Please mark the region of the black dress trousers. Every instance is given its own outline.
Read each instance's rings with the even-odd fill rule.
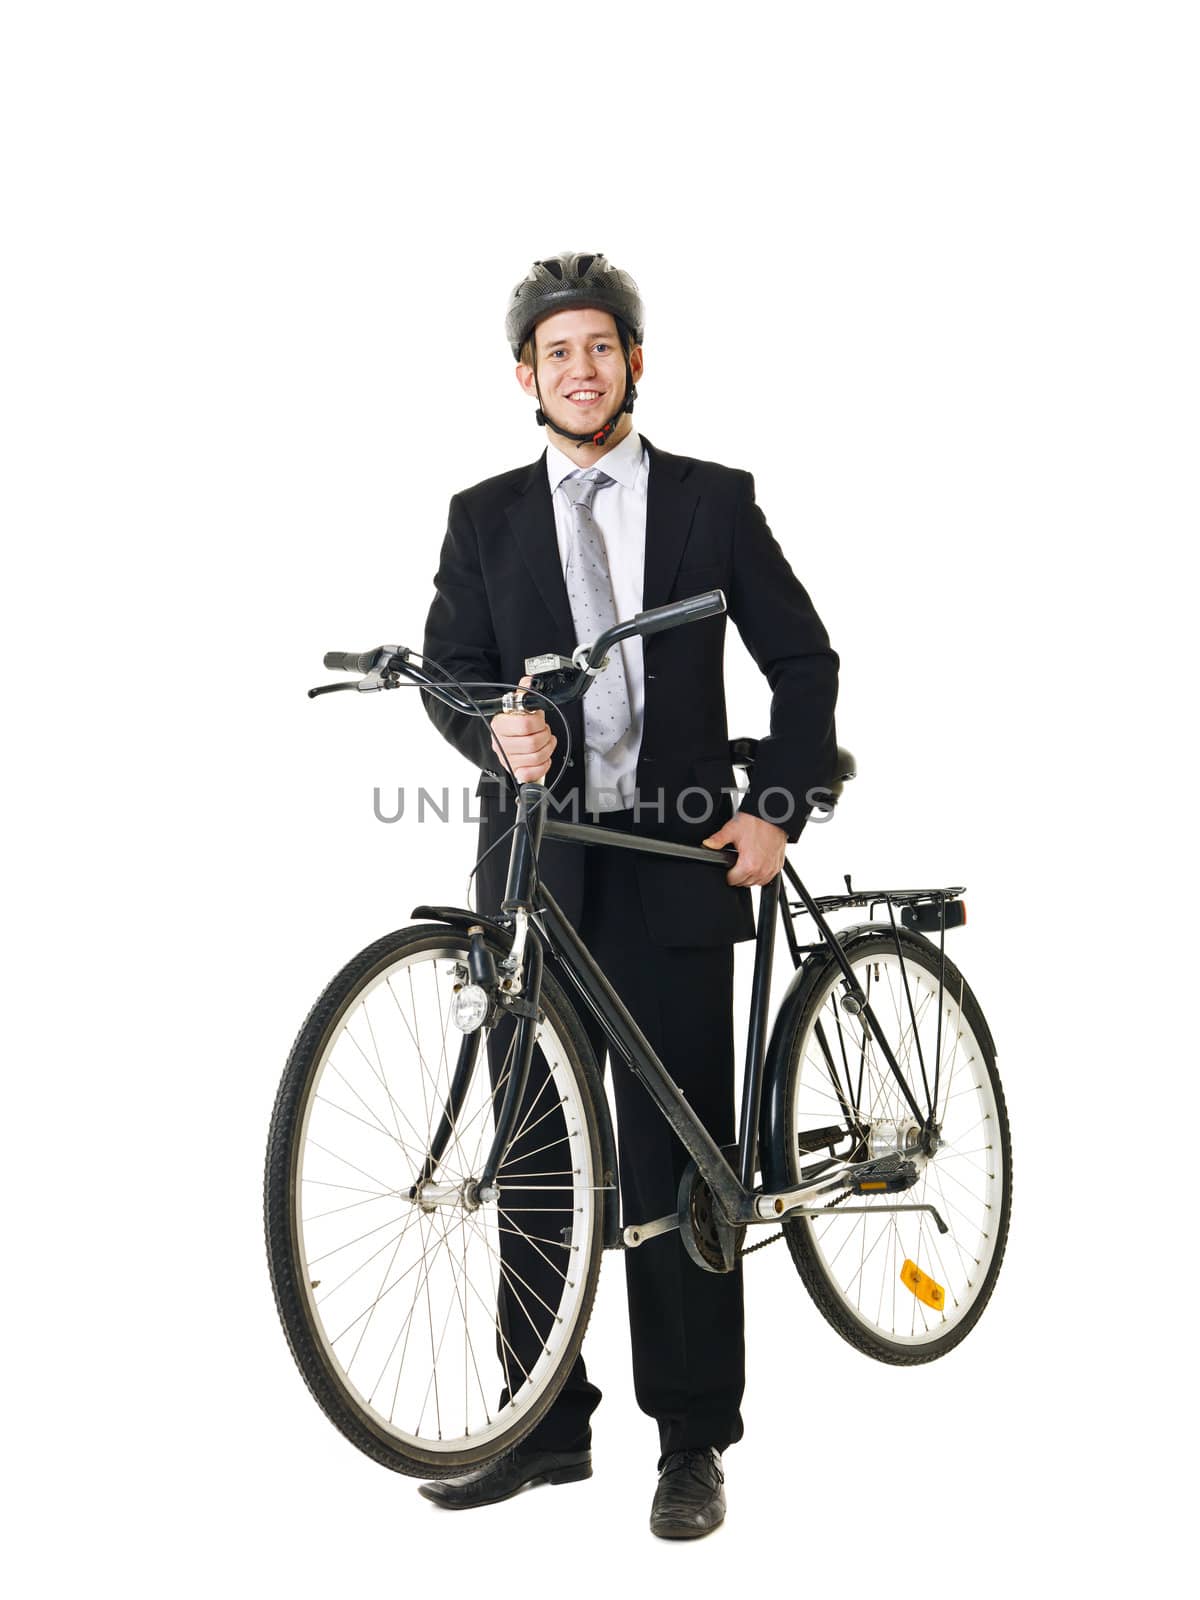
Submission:
[[[664,947],[650,941],[632,851],[582,846],[587,860],[580,935],[688,1101],[718,1144],[734,1143],[735,1109],[732,1009],[733,947]],[[731,1274],[711,1274],[690,1261],[675,1230],[625,1253],[634,1382],[639,1407],[658,1422],[660,1453],[712,1445],[723,1451],[743,1434],[740,1405],[744,1389],[744,1306],[741,1262]],[[523,1110],[531,1112],[500,1181],[529,1186],[509,1188],[508,1203],[515,1207],[500,1238],[504,1263],[497,1347],[507,1371],[530,1370],[543,1343],[570,1237],[570,1213],[553,1210],[553,1196],[541,1189],[562,1166],[565,1127],[536,1056]],[[622,1058],[612,1057],[623,1223],[646,1222],[673,1212],[688,1154]],[[571,1451],[590,1447],[590,1415],[602,1398],[580,1354],[554,1404],[524,1442],[531,1448]],[[580,1015],[603,1070],[606,1052],[599,1026],[580,1003]],[[587,820],[629,831],[633,813],[618,811]],[[493,1082],[500,1069],[505,1038],[498,1029],[490,1050]]]

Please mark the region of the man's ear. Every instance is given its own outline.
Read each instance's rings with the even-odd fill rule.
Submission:
[[[643,350],[640,345],[634,347],[629,356],[630,370],[634,384],[640,382],[644,371]]]
[[[536,387],[534,370],[525,363],[518,363],[515,370],[515,375],[518,382],[523,391],[532,398],[536,398]]]

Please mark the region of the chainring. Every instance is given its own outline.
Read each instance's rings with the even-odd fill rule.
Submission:
[[[735,1228],[725,1220],[706,1182],[700,1174],[693,1158],[684,1169],[678,1189],[677,1208],[680,1219],[680,1235],[687,1254],[701,1269],[715,1273],[729,1273],[737,1265],[744,1229]]]

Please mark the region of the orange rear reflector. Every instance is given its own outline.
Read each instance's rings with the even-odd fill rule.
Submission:
[[[906,1259],[900,1273],[901,1282],[911,1291],[918,1300],[938,1311],[944,1310],[945,1292],[941,1285],[919,1269],[913,1261]]]

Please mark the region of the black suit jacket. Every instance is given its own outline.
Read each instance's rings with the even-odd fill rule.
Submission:
[[[836,764],[835,708],[838,662],[823,625],[755,503],[751,474],[657,449],[642,435],[649,459],[643,610],[716,587],[725,591],[729,615],[772,689],[770,735],[761,740],[742,810],[779,822],[795,840],[810,809],[805,795],[832,782]],[[569,657],[577,644],[561,565],[544,452],[534,463],[483,481],[453,497],[422,650],[462,680],[518,682],[527,656],[555,651]],[[652,835],[698,844],[732,814],[733,769],[729,758],[723,672],[724,615],[667,631],[644,640],[645,702],[637,787],[643,808],[637,828]],[[730,888],[720,868],[639,855],[638,878],[651,935],[666,945],[722,944],[753,937],[750,891]],[[510,788],[484,722],[452,711],[426,694],[426,710],[445,737],[484,772],[476,792],[481,804],[479,855],[495,844],[516,815]],[[583,822],[583,709],[578,702],[564,710],[570,731],[570,755],[559,718],[548,715],[558,742],[546,783],[556,782],[548,815]],[[546,840],[541,853],[540,873],[568,917],[577,922],[582,902],[583,847]],[[494,913],[502,897],[509,851],[499,843],[479,868],[477,908]]]

